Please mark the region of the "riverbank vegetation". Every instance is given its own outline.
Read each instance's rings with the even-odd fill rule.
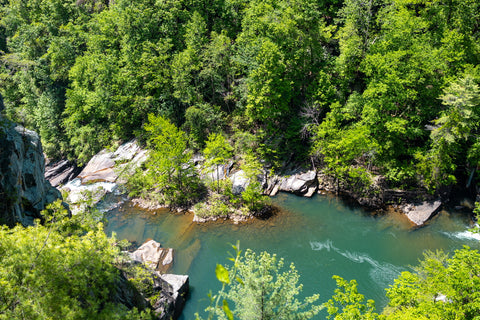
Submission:
[[[51,157],[68,157],[82,164],[103,147],[143,134],[149,114],[164,117],[186,133],[188,148],[202,151],[210,133],[226,134],[236,153],[252,154],[278,168],[289,160],[311,163],[349,187],[362,188],[371,183],[373,175],[383,175],[389,188],[424,188],[434,192],[474,176],[479,159],[478,146],[480,31],[480,9],[477,1],[410,1],[388,0],[356,1],[271,0],[161,1],[142,0],[132,1],[30,1],[8,0],[0,4],[0,92],[3,97],[4,112],[10,119],[39,131],[46,153]]]
[[[101,224],[92,217],[90,212],[82,212],[70,218],[67,211],[62,205],[60,200],[49,206],[43,213],[43,224],[38,219],[34,226],[24,227],[19,225],[11,229],[0,225],[0,319],[154,319],[148,310],[140,310],[142,296],[126,278],[121,276],[121,272],[118,268],[118,262],[121,257],[121,247],[115,237],[107,237]],[[125,299],[130,294],[131,302]],[[132,308],[135,301],[138,308]],[[143,309],[147,308],[144,302]]]
[[[231,179],[227,177],[226,163],[233,160],[233,148],[222,134],[211,133],[205,143],[205,147],[203,151],[204,159],[199,166],[195,166],[192,151],[187,148],[188,139],[186,134],[164,117],[150,114],[149,121],[145,126],[148,136],[149,157],[135,172],[127,177],[127,186],[130,196],[136,197],[174,209],[193,209],[197,218],[206,220],[210,219],[225,218],[232,216],[247,217],[257,213],[268,207],[269,200],[267,196],[262,195],[263,190],[257,178],[262,172],[262,167],[259,161],[250,155],[244,155],[240,167],[242,174],[242,179],[246,179],[248,185],[235,191]]]

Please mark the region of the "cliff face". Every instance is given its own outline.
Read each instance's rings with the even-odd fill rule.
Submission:
[[[9,226],[13,226],[17,223],[28,225],[32,224],[34,219],[40,217],[40,211],[44,209],[47,204],[61,197],[60,192],[51,186],[49,182],[44,179],[44,170],[45,162],[39,137],[37,133],[14,124],[0,116],[0,224],[5,224]]]

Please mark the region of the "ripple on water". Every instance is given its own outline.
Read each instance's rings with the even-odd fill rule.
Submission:
[[[311,249],[314,251],[320,251],[325,250],[329,252],[332,251],[352,262],[360,264],[366,264],[370,265],[369,275],[375,284],[382,288],[386,287],[393,282],[393,281],[405,268],[400,267],[386,262],[381,262],[374,259],[367,253],[346,250],[342,250],[333,245],[333,240],[328,239],[322,242],[314,241],[310,242]]]

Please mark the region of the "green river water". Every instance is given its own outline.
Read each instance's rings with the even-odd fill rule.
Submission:
[[[258,252],[267,251],[284,258],[287,263],[293,262],[301,275],[300,282],[304,284],[303,295],[319,293],[321,302],[328,300],[332,295],[336,285],[331,275],[339,275],[347,279],[356,279],[359,284],[359,291],[367,297],[375,300],[379,311],[386,305],[385,290],[403,270],[411,270],[409,266],[416,264],[423,251],[441,249],[450,253],[466,245],[476,249],[480,248],[480,241],[466,229],[471,225],[468,215],[443,210],[431,220],[426,227],[414,230],[405,218],[395,213],[376,215],[367,212],[355,206],[350,206],[339,198],[328,195],[317,195],[310,199],[287,194],[281,194],[273,199],[275,204],[282,209],[275,216],[267,220],[253,220],[243,224],[236,225],[229,222],[218,222],[203,224],[192,223],[192,214],[173,214],[166,211],[159,211],[155,215],[124,204],[121,208],[108,212],[107,233],[116,232],[118,239],[127,239],[140,244],[150,238],[160,242],[162,246],[175,248],[175,259],[172,273],[186,274],[190,276],[191,293],[181,319],[194,319],[194,312],[201,312],[208,304],[207,292],[216,291],[221,287],[213,274],[217,263],[227,263],[228,252],[232,250],[230,244],[235,244],[239,240],[242,248],[250,248]]]

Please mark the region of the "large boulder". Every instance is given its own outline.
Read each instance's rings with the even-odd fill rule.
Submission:
[[[148,307],[148,302],[134,285],[127,278],[127,274],[122,270],[120,270],[119,275],[115,279],[115,289],[114,293],[110,298],[112,302],[118,304],[122,304],[128,308],[131,309],[135,307],[140,310],[143,310]]]
[[[166,274],[165,272],[173,262],[173,249],[166,249],[161,247],[161,244],[153,240],[148,240],[133,252],[127,253],[130,259],[130,263],[141,263],[147,272],[149,272],[153,281],[153,290],[156,294],[149,298],[150,305],[156,315],[156,319],[165,320],[177,319],[180,315],[185,303],[189,289],[189,277],[185,275]]]
[[[52,202],[61,197],[60,192],[51,186],[44,176],[44,170],[45,162],[42,147],[39,136],[35,132],[14,124],[0,116],[0,224],[6,224],[13,227],[17,222],[23,225],[31,225],[36,218],[40,218],[40,212],[44,209],[47,204]]]
[[[230,179],[232,183],[232,193],[237,195],[242,193],[246,188],[249,184],[249,180],[246,176],[245,171],[241,170],[234,173],[230,176]]]
[[[278,191],[281,191],[293,193],[310,197],[316,192],[318,188],[318,184],[317,175],[315,171],[311,170],[306,172],[299,172],[292,174],[288,176],[277,176],[273,177],[269,180],[268,185],[266,189],[266,193],[272,196],[276,195]]]
[[[132,253],[130,255],[132,260],[136,262],[143,263],[148,267],[153,270],[159,271],[163,273],[169,269],[173,263],[173,249],[169,248],[162,248],[160,243],[153,240],[148,240]]]
[[[133,170],[147,159],[147,151],[140,148],[136,140],[131,141],[123,144],[115,151],[110,151],[106,149],[102,150],[92,158],[78,176],[81,180],[83,184],[97,182],[117,182],[117,180],[122,173],[130,174]]]
[[[162,274],[159,272],[145,269],[145,275],[152,278],[152,282],[146,280],[143,284],[151,283],[152,287],[147,290],[154,293],[146,297],[140,293],[138,289],[128,279],[128,274],[124,270],[120,270],[119,275],[115,280],[115,289],[114,293],[110,298],[112,302],[122,304],[130,309],[135,308],[142,310],[148,308],[152,309],[156,320],[167,320],[178,319],[183,309],[189,290],[189,277],[186,275]]]
[[[161,274],[157,272],[157,276],[154,282],[154,290],[160,293],[155,301],[150,301],[151,305],[158,320],[164,320],[177,319],[180,315],[183,309],[189,290],[189,278],[187,275]]]
[[[407,218],[411,221],[417,226],[421,226],[438,212],[442,204],[440,200],[434,201],[427,201],[417,204],[408,204],[402,208],[403,212],[406,214]]]

